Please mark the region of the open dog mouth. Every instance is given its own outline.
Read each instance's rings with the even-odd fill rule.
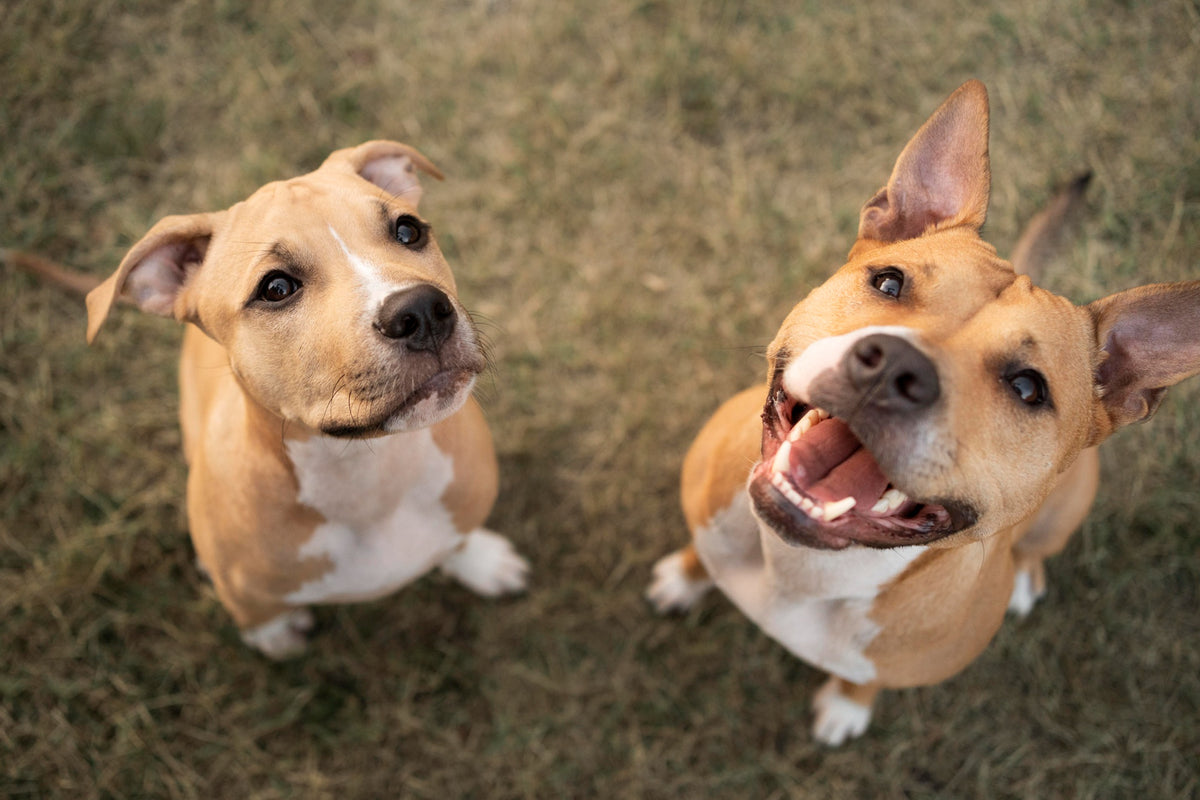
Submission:
[[[975,522],[975,512],[963,504],[910,497],[882,471],[875,458],[842,419],[791,398],[782,387],[782,371],[777,372],[763,410],[762,460],[751,473],[750,492],[759,516],[788,543],[835,550],[855,544],[877,547],[891,547],[926,543],[962,530]]]
[[[418,406],[428,401],[432,406],[430,411],[434,417],[423,424],[432,424],[440,419],[442,415],[435,412],[458,406],[455,402],[470,386],[477,374],[477,370],[457,368],[441,370],[394,402],[389,402],[394,395],[393,390],[379,392],[379,397],[368,397],[369,406],[365,418],[347,423],[332,420],[321,425],[322,434],[345,438],[362,438],[381,435],[403,428],[394,426],[396,421],[418,411]]]

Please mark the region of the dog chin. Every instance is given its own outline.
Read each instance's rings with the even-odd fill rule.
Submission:
[[[476,382],[477,373],[465,370],[446,370],[434,376],[405,397],[388,412],[371,421],[345,425],[331,422],[321,425],[321,432],[327,435],[342,438],[371,438],[427,428],[440,422],[454,414],[464,406]]]
[[[384,433],[396,433],[416,430],[429,427],[447,418],[462,408],[470,394],[476,378],[472,377],[465,384],[446,392],[436,391],[420,399],[386,421],[383,426]]]

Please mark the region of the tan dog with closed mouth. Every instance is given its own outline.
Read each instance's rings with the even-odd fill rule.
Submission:
[[[660,611],[686,609],[714,584],[765,631],[797,656],[832,674],[814,698],[816,739],[835,745],[866,730],[878,690],[936,683],[964,669],[992,639],[1008,606],[1025,613],[1044,589],[1043,559],[1060,551],[1089,510],[1099,478],[1096,446],[1119,427],[1151,416],[1167,387],[1200,371],[1200,282],[1149,286],[1118,293],[1082,308],[1035,286],[978,236],[989,201],[988,106],[984,85],[970,81],[936,111],[901,153],[887,186],[866,204],[847,264],[794,308],[768,349],[768,384],[735,395],[710,418],[687,455],[682,474],[682,501],[694,542],[657,562],[648,596]]]
[[[127,297],[146,311],[188,322],[180,365],[182,442],[189,467],[187,502],[191,535],[200,561],[248,644],[277,659],[301,651],[312,620],[308,604],[367,600],[392,591],[438,566],[480,594],[493,595],[524,589],[528,566],[507,539],[482,527],[497,494],[497,467],[490,432],[470,392],[485,363],[478,336],[457,298],[453,276],[417,206],[422,191],[416,170],[441,178],[435,167],[406,144],[377,140],[335,152],[313,173],[267,185],[227,211],[163,218],[128,253],[114,274],[87,296],[91,342],[118,297]]]

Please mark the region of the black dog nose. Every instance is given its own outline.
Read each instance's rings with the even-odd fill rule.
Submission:
[[[407,348],[414,351],[436,351],[453,331],[456,323],[456,313],[453,304],[445,293],[431,285],[424,284],[399,291],[387,297],[380,308],[374,326],[385,337],[404,342]]]
[[[857,341],[846,356],[848,375],[852,384],[861,392],[865,404],[897,411],[913,411],[931,406],[940,397],[940,386],[936,367],[928,357],[905,339],[889,334],[871,334]]]

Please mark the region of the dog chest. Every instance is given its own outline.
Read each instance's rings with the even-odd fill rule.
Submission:
[[[299,486],[298,500],[320,512],[325,519],[299,549],[299,558],[326,558],[332,566],[327,572],[289,595],[287,601],[297,603],[352,601],[372,598],[388,593],[433,568],[456,548],[462,539],[441,499],[455,474],[451,457],[438,449],[428,429],[375,439],[347,441],[322,437],[288,443],[288,453],[293,462]]]
[[[797,657],[857,684],[871,681],[876,675],[875,666],[863,653],[881,629],[869,614],[880,588],[902,573],[925,548],[909,547],[880,550],[855,547],[840,551],[825,551],[787,545],[768,529],[763,531],[751,512],[747,494],[743,492],[705,527],[696,532],[695,541],[699,555],[717,586],[754,622]]]

